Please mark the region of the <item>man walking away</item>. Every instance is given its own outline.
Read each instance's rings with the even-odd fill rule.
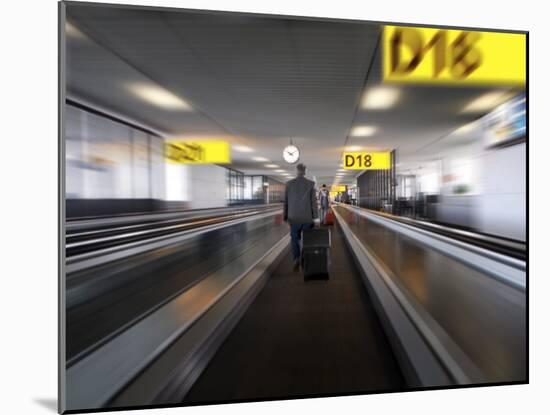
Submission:
[[[314,186],[314,182],[305,178],[306,166],[302,164],[296,165],[297,177],[286,183],[285,192],[284,210],[283,217],[290,225],[292,251],[294,263],[294,271],[298,270],[300,263],[300,242],[303,229],[311,229],[315,222],[319,223],[318,214],[318,209],[316,199],[316,194]]]
[[[330,200],[329,199],[329,192],[325,184],[323,184],[321,189],[319,193],[319,197],[321,212],[320,220],[322,224],[326,224],[326,216],[329,209]]]

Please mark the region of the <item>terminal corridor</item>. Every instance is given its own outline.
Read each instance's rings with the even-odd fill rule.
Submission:
[[[521,384],[528,381],[527,100],[524,65],[526,33],[419,27],[372,22],[120,6],[63,2],[60,8],[62,65],[61,132],[61,329],[60,358],[64,409],[71,411],[202,404],[418,390],[479,385]],[[488,82],[484,65],[493,59],[486,46],[504,41],[510,62],[500,76]],[[485,59],[480,63],[464,51],[472,73],[458,73],[456,49],[472,41]]]

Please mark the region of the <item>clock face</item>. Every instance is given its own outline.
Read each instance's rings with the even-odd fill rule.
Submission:
[[[292,164],[296,163],[299,159],[299,151],[297,147],[293,145],[288,145],[283,151],[283,157],[286,162],[290,164]]]

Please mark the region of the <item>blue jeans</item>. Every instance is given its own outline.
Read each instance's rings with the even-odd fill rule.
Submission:
[[[321,207],[321,211],[320,220],[321,224],[326,224],[326,216],[328,212],[329,209],[328,206],[326,207]]]
[[[300,244],[302,231],[305,229],[309,229],[313,228],[314,224],[311,223],[307,224],[290,224],[291,230],[290,232],[291,236],[291,244],[292,248],[293,258],[295,260],[300,258]]]

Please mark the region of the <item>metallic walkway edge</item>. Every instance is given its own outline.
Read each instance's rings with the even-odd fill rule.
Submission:
[[[178,354],[179,361],[184,361],[185,368],[179,370],[191,372],[200,364],[200,359],[193,358],[203,345],[205,338],[194,334],[198,327],[212,334],[221,321],[209,322],[214,312],[222,317],[231,313],[248,291],[241,292],[243,286],[256,281],[265,275],[269,266],[289,245],[288,234],[275,244],[266,242],[255,247],[245,254],[214,273],[140,321],[100,348],[68,369],[66,378],[67,396],[67,409],[72,410],[102,407],[106,405],[138,376],[147,371],[149,365],[156,369],[155,363],[163,361],[160,356],[181,340],[189,350],[190,355]],[[138,402],[149,403],[160,391],[147,391],[140,387],[138,394],[142,398]],[[169,373],[163,372],[161,379],[170,378]],[[154,326],[156,337],[149,336]],[[170,364],[169,369],[174,371],[174,365]],[[161,384],[158,379],[152,385]],[[86,385],[95,385],[93,390]],[[234,299],[227,305],[229,298]]]
[[[409,386],[414,387],[427,387],[484,382],[483,376],[479,370],[437,323],[400,288],[394,283],[387,270],[379,259],[364,246],[351,230],[339,213],[334,210],[335,216],[342,229],[346,241],[362,274],[363,280],[376,309]]]
[[[257,295],[261,292],[269,278],[289,249],[290,238],[286,236],[245,276],[188,331],[181,337],[137,378],[110,402],[109,406],[125,406],[132,405],[136,402],[163,404],[181,403],[193,386],[225,340],[231,333]]]
[[[512,258],[441,235],[398,222],[370,213],[364,209],[341,204],[340,206],[345,208],[359,215],[380,225],[412,239],[470,266],[519,289],[526,290],[526,283],[525,262],[514,258]]]
[[[270,208],[241,211],[237,211],[222,215],[214,215],[191,218],[167,219],[167,220],[151,222],[144,222],[132,225],[105,228],[82,232],[67,234],[66,239],[67,258],[87,252],[92,252],[110,246],[121,245],[138,240],[146,240],[157,236],[161,236],[171,234],[176,234],[184,230],[193,229],[225,222],[245,217],[249,217],[274,210],[280,210],[280,206]]]
[[[129,227],[145,222],[152,224],[169,220],[200,219],[228,214],[241,213],[263,210],[280,207],[280,204],[270,204],[246,207],[241,206],[237,207],[210,208],[202,209],[195,209],[172,212],[170,211],[158,213],[148,213],[125,215],[121,215],[110,217],[103,217],[80,219],[73,219],[67,221],[66,228],[67,233],[71,235],[81,232],[96,232],[92,230],[100,226],[105,228],[118,227]]]
[[[487,243],[506,248],[525,254],[526,247],[526,243],[519,241],[492,235],[451,227],[425,220],[414,219],[404,216],[400,216],[374,210],[368,209],[369,213],[395,221],[411,225],[417,228],[424,228],[429,231],[434,231],[435,233],[452,235],[452,239],[468,238],[462,242],[468,243],[469,239],[474,245],[477,243]],[[513,257],[521,261],[525,261],[524,257],[519,257],[512,255],[508,255],[502,251],[498,253]],[[480,247],[483,248],[482,244]]]
[[[173,234],[163,236],[155,237],[142,241],[133,242],[122,245],[75,256],[67,259],[66,272],[70,280],[70,274],[90,267],[97,266],[123,258],[166,247],[180,243],[188,239],[211,231],[220,229],[248,221],[270,217],[282,213],[282,209],[249,217],[241,218],[217,224],[209,225],[196,229],[192,229]]]

